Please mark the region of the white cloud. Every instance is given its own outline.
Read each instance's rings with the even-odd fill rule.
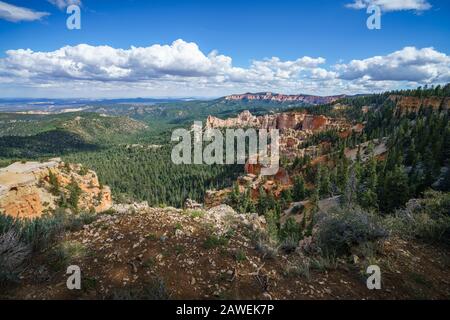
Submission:
[[[359,10],[362,9],[366,9],[370,5],[377,5],[381,7],[382,11],[388,12],[389,11],[401,11],[408,10],[423,11],[431,9],[432,5],[426,0],[354,0],[354,2],[347,4],[346,7]]]
[[[66,9],[68,6],[72,5],[76,5],[80,6],[82,5],[82,1],[80,0],[47,0],[47,1],[56,6],[61,10]]]
[[[40,12],[34,11],[30,9],[9,4],[0,0],[0,19],[2,19],[13,22],[26,21],[32,21],[39,20],[46,16],[50,14],[45,12]]]
[[[35,52],[29,49],[10,50],[6,52],[6,58],[0,60],[0,73],[18,75],[27,78],[65,79],[80,80],[115,81],[126,81],[130,82],[157,79],[196,78],[207,78],[211,81],[233,81],[238,82],[245,81],[272,81],[278,79],[291,79],[303,71],[313,69],[326,61],[322,58],[303,57],[295,61],[282,61],[278,58],[273,58],[260,61],[254,61],[248,69],[233,67],[231,58],[213,51],[206,56],[195,43],[189,43],[182,40],[176,40],[170,45],[154,45],[147,47],[132,47],[128,49],[116,49],[109,46],[93,46],[82,44],[75,46],[67,46],[52,52]]]
[[[410,81],[428,83],[446,81],[450,81],[450,57],[443,53],[438,52],[433,48],[428,48],[418,49],[414,47],[406,47],[401,50],[392,53],[385,56],[377,56],[362,60],[353,60],[349,63],[336,66],[339,73],[339,77],[346,80],[365,79],[373,81]]]
[[[169,45],[161,45],[157,44],[146,47],[132,47],[128,49],[120,49],[107,46],[92,46],[85,44],[74,46],[67,46],[51,52],[35,52],[30,49],[8,50],[4,58],[0,58],[0,91],[4,95],[14,87],[17,92],[28,91],[45,96],[59,91],[60,96],[162,96],[214,96],[247,91],[270,91],[286,93],[305,93],[326,95],[331,94],[373,92],[408,87],[415,87],[422,84],[441,83],[450,81],[450,57],[432,48],[423,48],[407,47],[389,54],[327,66],[324,57],[301,57],[295,60],[282,60],[276,57],[252,61],[248,67],[234,67],[232,58],[214,51],[207,54],[201,51],[197,44],[177,40]]]

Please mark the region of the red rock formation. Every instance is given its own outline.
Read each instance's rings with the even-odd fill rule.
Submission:
[[[82,191],[79,201],[78,206],[80,210],[100,212],[108,210],[112,204],[111,190],[105,186],[100,186],[96,173],[92,171],[82,172],[80,165],[75,165],[65,166],[60,159],[53,159],[48,162],[41,163],[37,162],[15,163],[8,167],[0,169],[0,211],[8,215],[21,218],[33,218],[41,216],[47,210],[54,210],[57,204],[58,197],[52,194],[50,182],[50,172],[52,172],[57,179],[60,191],[68,195],[68,191],[66,188],[72,181],[76,182]]]
[[[298,130],[309,130],[313,131],[324,130],[331,126],[337,126],[346,124],[341,120],[334,120],[322,115],[309,115],[305,113],[295,112],[288,112],[270,115],[266,115],[257,117],[253,116],[249,111],[245,111],[234,118],[229,118],[224,120],[211,116],[207,117],[206,126],[208,128],[238,128],[250,127],[262,129],[278,129],[283,132],[289,129]]]
[[[326,117],[321,115],[313,117],[312,126],[311,130],[315,131],[324,129],[327,124],[329,123],[329,119]]]
[[[223,120],[212,116],[207,117],[206,128],[241,128],[272,129],[280,129],[280,150],[283,155],[289,158],[293,158],[297,156],[303,156],[308,150],[299,149],[299,144],[314,133],[330,129],[334,129],[341,133],[347,131],[346,135],[352,134],[352,126],[344,119],[337,119],[331,118],[321,115],[312,115],[302,112],[288,112],[276,114],[272,114],[255,117],[249,111],[245,111],[236,117]],[[248,165],[248,172],[258,172],[258,169]],[[358,132],[359,127],[354,127]]]
[[[6,214],[11,216],[18,217],[32,218],[38,215],[36,213],[42,212],[43,208],[40,196],[38,192],[33,192],[33,190],[29,190],[28,189],[29,193],[17,190],[13,190],[14,201],[9,201],[5,203],[3,209]]]
[[[261,165],[259,164],[250,164],[248,161],[245,165],[245,172],[246,174],[250,174],[259,175],[261,171]]]
[[[280,168],[277,173],[274,177],[274,180],[280,184],[284,186],[289,185],[291,185],[291,180],[288,173],[284,168]]]
[[[291,112],[293,113],[282,113],[277,115],[277,125],[276,129],[283,131],[287,129],[293,129],[297,130],[301,129],[303,123],[306,115],[305,113],[295,113]]]

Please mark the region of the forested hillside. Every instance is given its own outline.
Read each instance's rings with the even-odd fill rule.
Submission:
[[[219,189],[229,186],[243,170],[241,166],[208,166],[204,165],[178,166],[173,164],[170,157],[171,149],[170,143],[171,129],[176,125],[165,122],[156,124],[154,119],[147,122],[136,120],[123,116],[103,116],[98,113],[81,112],[49,115],[21,114],[0,114],[0,164],[5,166],[15,161],[42,160],[54,157],[62,157],[69,162],[81,163],[90,168],[97,170],[100,180],[103,184],[111,186],[116,201],[148,201],[152,206],[167,205],[181,207],[186,197],[202,202],[207,189]]]
[[[138,201],[148,201],[151,206],[168,205],[178,207],[182,207],[187,198],[193,199],[202,202],[206,191],[212,189],[221,189],[230,185],[243,171],[243,166],[233,165],[224,166],[218,165],[214,166],[204,165],[174,165],[171,160],[171,145],[158,148],[135,146],[136,147],[117,146],[94,152],[80,152],[64,157],[68,162],[82,163],[97,172],[102,183],[110,186],[117,202]]]

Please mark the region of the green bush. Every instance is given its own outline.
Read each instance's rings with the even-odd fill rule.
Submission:
[[[80,176],[84,176],[88,174],[89,173],[89,169],[87,167],[83,166],[81,166],[78,172],[78,173]]]
[[[382,226],[378,218],[371,213],[359,207],[347,207],[345,208],[339,208],[333,213],[325,217],[319,222],[318,231],[316,238],[319,247],[324,254],[333,255],[337,256],[350,254],[352,248],[367,243],[376,241],[387,237],[388,233]]]
[[[234,255],[235,256],[235,260],[238,262],[243,262],[247,260],[246,254],[244,250],[240,249],[236,251]]]
[[[87,252],[86,247],[82,243],[75,241],[65,241],[55,246],[52,250],[52,255],[55,259],[53,266],[58,270],[71,264],[74,260],[82,258],[86,256]]]
[[[65,214],[64,221],[64,228],[67,230],[73,231],[77,231],[82,229],[84,225],[88,225],[95,221],[97,219],[97,215],[93,213],[87,212],[81,212],[83,213],[75,214],[68,214],[70,215]]]
[[[286,251],[290,252],[295,250],[297,247],[299,242],[303,237],[302,229],[300,224],[295,221],[292,217],[287,219],[285,224],[281,227],[280,232],[281,248]]]
[[[203,211],[195,210],[196,211],[191,211],[190,214],[191,218],[196,219],[194,218],[199,218],[203,217],[205,213]]]
[[[264,259],[274,259],[277,257],[278,253],[278,241],[276,241],[270,237],[270,235],[266,232],[257,231],[251,234],[252,243],[255,245],[255,250],[262,255]]]
[[[14,218],[5,214],[1,214],[0,212],[0,235],[3,234],[12,229],[16,226],[17,222],[17,219]]]
[[[337,269],[338,263],[336,257],[335,257],[331,255],[327,255],[323,254],[325,255],[321,255],[311,258],[310,265],[311,269],[316,270],[320,272],[324,272],[327,270],[332,270]]]
[[[227,245],[229,241],[229,237],[225,236],[221,236],[211,235],[209,236],[208,236],[203,245],[205,249],[210,249],[215,248],[221,246],[225,246]]]
[[[30,220],[26,220],[19,222],[20,226],[20,230],[21,236],[24,242],[30,244],[34,252],[44,250],[50,246],[53,241],[63,233],[65,228],[64,224],[65,220],[63,215],[47,215],[39,218],[34,219]]]
[[[284,272],[286,276],[291,277],[302,277],[308,280],[310,280],[311,276],[311,262],[309,258],[303,258],[294,264],[292,264],[288,263]]]
[[[279,240],[279,226],[278,226],[280,218],[279,217],[274,210],[271,210],[265,213],[265,217],[267,225],[267,231],[270,238],[274,241],[278,242]]]

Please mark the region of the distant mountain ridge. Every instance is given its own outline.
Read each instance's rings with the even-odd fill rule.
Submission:
[[[315,105],[326,104],[334,102],[342,98],[346,97],[346,95],[324,96],[318,96],[301,94],[297,95],[291,95],[281,94],[269,92],[264,92],[260,93],[253,93],[235,94],[224,97],[224,100],[229,101],[255,101],[276,102],[280,103],[293,102],[298,102]]]

